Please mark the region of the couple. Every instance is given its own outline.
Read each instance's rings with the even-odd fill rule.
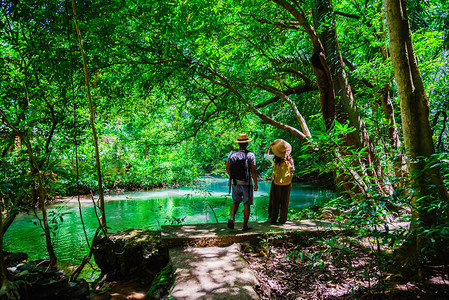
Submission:
[[[253,187],[251,183],[251,176],[254,182],[254,192],[258,189],[255,155],[246,149],[251,139],[244,133],[240,133],[236,141],[239,145],[239,149],[231,152],[226,163],[226,170],[230,178],[230,188],[232,184],[232,193],[233,203],[231,209],[231,218],[228,222],[228,227],[234,230],[235,217],[239,204],[243,202],[244,208],[244,216],[243,231],[251,230],[248,223],[250,212],[250,207],[253,203]],[[272,183],[270,193],[270,200],[268,209],[269,221],[272,223],[277,223],[280,209],[279,223],[283,224],[287,221],[287,217],[291,186],[291,181],[294,171],[294,162],[290,155],[292,148],[290,144],[280,138],[270,144],[265,154],[265,158],[271,161],[273,166]],[[271,148],[273,155],[269,154]]]

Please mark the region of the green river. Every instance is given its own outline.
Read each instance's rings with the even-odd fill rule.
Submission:
[[[134,228],[159,229],[161,225],[176,224],[215,223],[217,218],[219,222],[226,222],[229,216],[232,199],[228,192],[228,180],[223,178],[204,178],[199,186],[141,192],[134,192],[110,195],[105,198],[105,209],[109,231],[114,232]],[[80,211],[77,199],[72,199],[48,206],[53,241],[56,255],[59,261],[69,264],[75,259],[80,260],[88,251],[80,216]],[[4,236],[4,250],[11,252],[27,252],[30,260],[47,257],[45,241],[38,219],[32,211],[27,214],[22,214],[17,217]],[[298,210],[315,205],[321,205],[334,196],[334,192],[307,184],[293,183],[291,194],[290,208]],[[255,192],[250,221],[262,221],[267,220],[268,194],[271,182],[259,182],[259,191]],[[91,200],[85,199],[81,202],[81,211],[89,240],[93,237],[98,223],[96,218],[93,204]],[[242,221],[243,214],[241,206],[237,216],[237,221]]]

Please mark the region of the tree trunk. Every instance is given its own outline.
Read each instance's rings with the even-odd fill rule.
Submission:
[[[284,0],[271,0],[275,3],[282,7],[290,13],[304,30],[307,34],[313,46],[313,54],[311,58],[312,67],[317,79],[317,83],[320,94],[320,103],[324,121],[327,129],[330,129],[335,119],[336,113],[335,92],[333,86],[333,79],[327,63],[324,48],[313,26],[309,23],[304,13],[299,6],[295,6]]]
[[[390,145],[393,151],[394,159],[394,167],[393,165],[394,173],[396,178],[402,178],[406,172],[406,165],[405,158],[400,149],[402,143],[399,137],[399,132],[395,118],[394,113],[394,107],[389,94],[390,87],[389,84],[386,84],[383,89],[383,94],[381,97],[381,101],[385,118],[388,122],[388,136]]]
[[[55,253],[53,247],[51,239],[51,235],[50,230],[46,208],[46,194],[42,177],[41,173],[34,156],[29,140],[22,136],[21,138],[26,146],[28,153],[31,166],[33,171],[32,172],[36,174],[38,182],[39,199],[39,203],[41,208],[42,214],[43,227],[46,241],[47,251],[49,255],[50,263],[50,267],[53,269],[57,269],[57,261]]]
[[[389,141],[391,148],[395,151],[394,155],[394,166],[393,166],[396,178],[402,178],[406,170],[406,164],[404,155],[399,150],[402,144],[399,135],[397,124],[395,119],[394,110],[394,106],[391,100],[390,95],[390,84],[386,83],[383,89],[381,97],[381,101],[383,109],[384,116],[388,123],[388,133]],[[381,46],[382,59],[384,64],[386,64],[390,56],[388,52],[388,49],[383,46]],[[384,40],[386,35],[383,20],[382,18],[379,23],[381,24],[380,37],[381,40]],[[379,3],[377,9],[379,14],[382,10],[382,3]]]
[[[418,68],[411,37],[411,32],[404,0],[389,0],[385,1],[388,27],[390,36],[390,51],[396,82],[398,87],[404,140],[407,157],[407,164],[412,185],[416,192],[413,198],[414,205],[419,198],[430,201],[432,197],[447,201],[449,197],[442,178],[440,171],[437,167],[430,167],[425,165],[429,163],[436,165],[430,161],[435,153],[429,117],[429,103]],[[433,212],[415,206],[415,214],[425,227],[436,223]]]
[[[3,209],[0,209],[0,290],[4,289],[8,286],[9,282],[8,277],[6,271],[7,273],[6,267],[5,269],[3,250]]]
[[[100,206],[101,214],[101,227],[107,234],[107,228],[105,211],[104,202],[104,193],[102,184],[102,180],[101,167],[99,155],[98,140],[95,124],[95,111],[91,96],[89,80],[89,76],[87,68],[87,61],[85,55],[81,34],[77,19],[75,2],[76,1],[72,0],[72,5],[73,15],[74,19],[79,42],[80,50],[83,62],[83,67],[86,84],[87,96],[88,96],[90,113],[90,120],[94,145],[96,165],[98,184],[98,189]]]
[[[380,183],[381,171],[380,162],[377,158],[374,152],[374,148],[370,140],[365,124],[357,107],[353,92],[344,69],[344,65],[338,41],[332,2],[331,0],[316,0],[315,26],[320,28],[320,39],[323,44],[326,56],[326,61],[333,79],[332,84],[335,92],[336,118],[341,124],[346,124],[348,121],[350,126],[355,131],[344,136],[346,146],[353,147],[358,150],[366,149],[366,156],[353,160],[353,165],[350,169],[351,173],[358,172],[362,172],[359,174],[367,174],[370,176],[364,176],[363,183],[360,178],[355,186],[366,185],[377,186],[380,191],[386,193],[391,193],[390,188]],[[355,192],[364,192],[360,189]]]
[[[355,101],[354,96],[345,71],[343,60],[339,46],[336,29],[332,1],[330,0],[316,0],[317,24],[316,26],[320,26],[318,22],[325,21],[330,25],[321,26],[323,30],[319,38],[323,43],[326,55],[326,59],[333,78],[333,84],[335,92],[335,97],[339,100],[336,101],[337,119],[343,124],[349,121],[350,126],[355,130],[348,139],[348,143],[351,139],[353,144],[358,149],[367,148],[366,166],[369,167],[374,163],[375,159],[374,151],[364,122],[358,109]]]
[[[385,0],[387,21],[390,37],[390,51],[396,82],[398,88],[401,111],[403,135],[407,158],[407,163],[411,187],[414,191],[411,196],[413,221],[411,225],[411,229],[416,229],[417,233],[412,238],[409,244],[413,247],[412,252],[407,254],[405,265],[419,265],[419,255],[425,244],[425,236],[418,233],[423,229],[439,223],[436,211],[430,206],[433,201],[448,201],[449,197],[439,169],[431,158],[435,153],[429,117],[429,103],[418,68],[411,37],[411,32],[404,0]],[[418,273],[422,278],[422,270],[418,267]]]
[[[46,210],[46,194],[42,177],[41,173],[36,160],[34,156],[30,142],[28,136],[24,133],[20,132],[8,119],[0,108],[0,115],[3,119],[4,123],[20,137],[22,143],[24,143],[27,149],[28,157],[30,163],[31,173],[36,175],[38,181],[39,201],[42,211],[43,227],[45,235],[47,250],[49,255],[50,263],[50,267],[56,269],[57,267],[57,261],[52,244],[51,239],[50,230]]]
[[[9,227],[11,225],[15,218],[18,214],[18,213],[19,212],[15,211],[8,215],[7,214],[5,221],[2,225],[3,225],[2,229],[2,233],[5,234]]]

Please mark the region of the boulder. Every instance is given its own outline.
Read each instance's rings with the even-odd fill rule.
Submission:
[[[49,269],[49,260],[37,260],[39,261],[22,262],[15,266],[9,266],[8,269],[14,276],[14,283],[25,283],[26,285],[21,287],[20,298],[27,299],[45,300],[58,299],[89,299],[90,293],[88,284],[85,280],[81,280],[74,282],[69,282],[69,277],[64,274],[62,270],[53,270]]]
[[[20,263],[28,260],[28,256],[27,253],[18,252],[16,253],[8,252],[4,251],[3,253],[5,266],[8,267],[15,266]]]
[[[152,280],[157,273],[168,264],[168,251],[161,248],[161,242],[160,231],[154,231],[142,229],[130,229],[112,234],[107,238],[103,236],[98,237],[94,242],[93,254],[96,263],[101,270],[103,275],[107,275],[107,280],[116,280],[137,278],[141,280]]]

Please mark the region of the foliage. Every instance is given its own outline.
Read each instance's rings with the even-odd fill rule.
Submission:
[[[387,87],[401,139],[401,120],[397,89],[390,60],[385,55],[388,39],[382,1],[332,1],[338,42],[345,64],[345,72],[357,107],[373,146],[379,166],[354,164],[367,156],[368,148],[348,146],[346,138],[356,130],[347,123],[335,122],[330,130],[326,130],[320,105],[317,81],[310,59],[315,50],[309,36],[301,29],[288,11],[273,1],[141,1],[98,1],[77,2],[78,17],[83,34],[100,143],[101,163],[105,187],[110,190],[143,189],[194,182],[202,174],[225,175],[224,162],[230,150],[236,147],[233,141],[239,132],[246,132],[253,140],[248,148],[256,154],[257,170],[263,179],[269,177],[270,165],[262,158],[267,146],[275,138],[283,138],[292,144],[297,174],[333,174],[341,195],[326,208],[300,213],[297,217],[332,217],[352,228],[377,228],[359,234],[395,247],[408,238],[406,234],[388,229],[387,221],[403,212],[407,222],[412,208],[409,198],[416,193],[409,180],[394,173],[396,161],[403,157],[403,148],[391,145],[389,133],[391,120],[385,115],[381,100]],[[82,67],[69,1],[0,1],[0,103],[0,172],[3,178],[0,189],[3,208],[8,214],[17,211],[21,204],[33,205],[37,198],[36,179],[25,144],[28,139],[49,196],[96,193],[97,181]],[[426,168],[439,168],[448,175],[447,153],[449,148],[448,99],[448,2],[439,0],[425,1],[408,1],[414,47],[429,100],[434,142],[440,164],[429,163]],[[422,256],[423,261],[431,260],[442,245],[447,245],[447,203],[431,198],[420,210],[432,212],[438,221],[433,227],[420,229],[419,234],[427,237]],[[312,22],[317,9],[314,1],[294,1],[318,32],[323,33],[332,20]],[[299,111],[312,136],[305,142],[284,128],[302,128],[295,110]],[[317,253],[309,259],[318,265],[323,261]],[[375,167],[382,171],[380,181],[372,175]],[[355,181],[357,185],[347,188],[348,181]],[[340,247],[332,241],[331,249]],[[300,87],[302,92],[291,92]]]
[[[292,215],[291,219],[305,219],[310,218],[317,219],[321,218],[334,221],[341,225],[343,229],[353,231],[358,239],[366,239],[375,254],[375,259],[384,261],[390,259],[391,250],[401,253],[408,250],[408,245],[419,236],[423,237],[424,243],[420,249],[419,261],[423,264],[436,264],[447,263],[445,250],[449,244],[447,237],[449,226],[447,217],[449,208],[447,202],[437,198],[430,199],[426,198],[419,199],[416,203],[411,203],[411,196],[416,192],[413,178],[408,177],[400,179],[396,178],[387,181],[395,184],[395,191],[391,196],[386,196],[378,190],[367,190],[364,194],[360,194],[349,201],[347,198],[341,197],[332,200],[323,207],[314,207]],[[413,210],[429,214],[435,219],[430,226],[422,226],[419,216],[411,214]],[[438,168],[442,166],[434,163],[436,161],[446,162],[444,159],[435,158],[426,162],[423,172],[428,168]],[[307,259],[312,262],[316,261],[317,254],[304,258],[304,254],[299,252],[292,252],[291,256],[296,259]],[[329,239],[318,239],[318,243],[324,243],[331,248],[340,247]],[[407,262],[401,259],[403,255],[401,254],[397,257],[401,260],[395,262],[399,267]],[[411,230],[407,229],[411,223]],[[413,175],[419,177],[420,173]]]
[[[286,238],[286,233],[284,232],[275,233],[271,232],[266,232],[260,242],[260,245],[264,254],[268,257],[270,257],[273,253],[273,255],[277,255],[276,254],[275,246],[281,244]]]
[[[157,274],[156,275],[151,284],[151,286],[147,293],[150,297],[154,297],[155,298],[167,294],[172,284],[173,278],[173,268],[170,262],[167,266],[166,266]]]
[[[292,87],[299,79],[276,72],[288,66],[311,76],[311,69],[306,65],[311,46],[305,42],[303,32],[274,29],[268,20],[289,18],[284,10],[270,2],[259,5],[249,5],[245,1],[233,3],[191,1],[175,3],[156,2],[153,6],[135,2],[99,2],[93,3],[78,3],[81,27],[86,33],[86,52],[90,65],[100,133],[103,138],[112,136],[115,141],[112,149],[105,147],[102,152],[103,166],[105,172],[119,150],[122,164],[134,166],[134,175],[117,185],[125,185],[143,177],[136,185],[149,186],[172,180],[177,181],[204,172],[214,172],[222,167],[216,153],[223,159],[233,134],[241,130],[260,133],[264,144],[279,136],[292,141],[296,149],[301,145],[284,133],[256,123],[254,117],[249,117],[242,103],[227,91],[201,77],[214,70],[223,74],[239,88],[239,94],[255,104],[270,94],[250,82]],[[85,148],[87,157],[91,154],[87,126],[87,109],[81,87],[83,83],[79,57],[73,53],[77,48],[69,12],[62,6],[57,10],[57,2],[51,1],[41,8],[32,1],[18,5],[11,3],[3,8],[2,30],[6,33],[2,38],[3,56],[2,65],[9,80],[2,83],[2,92],[5,97],[23,89],[19,83],[25,81],[29,90],[35,83],[32,76],[38,76],[37,88],[33,88],[36,94],[28,96],[29,103],[20,110],[16,116],[36,116],[24,123],[35,132],[45,132],[45,123],[41,121],[55,115],[58,128],[51,142],[52,158],[74,160],[73,142],[77,141],[81,153]],[[376,8],[376,0],[365,6],[339,0],[333,9],[359,15],[358,19],[337,15],[339,41],[347,56],[357,68],[350,77],[356,88],[358,102],[370,130],[378,133],[375,139],[384,140],[386,120],[380,117],[376,100],[379,87],[391,80],[391,66],[382,62],[378,46],[384,47],[387,41],[369,33],[374,27],[380,34],[385,28],[381,13]],[[445,74],[444,54],[441,50],[445,34],[444,30],[430,32],[427,27],[441,29],[435,16],[443,11],[441,6],[435,4],[410,15],[418,20],[414,23],[416,48],[425,78],[432,78],[433,74]],[[323,129],[317,117],[319,109],[315,91],[308,94],[291,95],[292,99],[307,118],[317,141]],[[189,153],[185,163],[167,168],[163,166],[144,172],[155,161],[179,161],[179,156],[157,156],[153,162],[143,163],[144,151],[153,152],[156,147],[166,152]],[[295,121],[288,107],[278,102],[269,107],[263,108],[264,112],[288,124]],[[91,190],[93,178],[92,170],[87,170],[88,175],[81,172],[81,183]],[[428,80],[429,95],[446,85],[433,83],[446,77],[438,76],[438,80]],[[434,136],[443,150],[444,129],[440,120],[435,125],[442,134]],[[22,35],[14,29],[24,25],[32,13],[36,14]],[[73,174],[64,180],[75,187],[73,170],[62,170],[58,173]],[[169,173],[184,170],[190,165],[199,172],[174,175]],[[445,98],[438,91],[434,96],[442,100],[432,102],[439,107]],[[189,146],[193,139],[200,141],[206,151],[201,151],[202,147]],[[187,58],[192,60],[190,71],[182,66]],[[360,83],[366,79],[374,86],[368,89]],[[310,168],[303,159],[299,159],[302,169]],[[7,106],[5,112],[14,113],[13,106]],[[45,97],[47,105],[37,105]],[[23,57],[22,66],[15,57]],[[51,112],[50,107],[64,109]],[[56,15],[49,14],[51,10],[58,11]],[[370,19],[371,23],[363,23],[363,19]],[[51,82],[45,83],[44,78],[51,78]],[[122,23],[123,18],[129,18],[129,22]],[[419,11],[420,5],[410,8]],[[185,145],[175,146],[180,140]],[[443,111],[444,105],[434,113]],[[26,68],[27,58],[31,65]],[[57,24],[66,24],[59,29]],[[113,178],[109,186],[115,185]],[[59,33],[49,35],[44,32]]]

